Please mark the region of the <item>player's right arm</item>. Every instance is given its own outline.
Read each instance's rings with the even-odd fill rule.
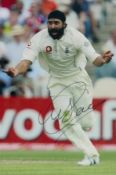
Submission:
[[[23,60],[22,60],[14,67],[8,68],[8,70],[6,70],[6,73],[11,76],[14,77],[20,74],[24,74],[28,69],[32,63],[32,61],[25,59]]]
[[[27,45],[24,51],[23,50],[23,55],[21,60],[15,67],[7,68],[9,69],[5,72],[9,75],[13,77],[14,77],[20,74],[24,74],[28,69],[32,63],[33,63],[37,56],[40,50],[40,46],[39,48],[41,42],[39,41],[41,40],[39,36],[39,34],[37,34],[33,36]]]

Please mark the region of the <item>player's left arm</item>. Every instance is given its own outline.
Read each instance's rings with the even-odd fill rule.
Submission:
[[[80,34],[79,43],[80,47],[79,47],[82,52],[83,54],[84,52],[84,54],[88,60],[88,61],[92,63],[96,66],[101,66],[110,62],[112,58],[113,55],[111,51],[107,51],[102,54],[97,53],[91,43],[84,35]]]
[[[106,51],[108,52],[105,52],[101,55],[96,58],[93,62],[94,65],[97,66],[101,66],[110,62],[112,58],[113,55],[111,51]]]

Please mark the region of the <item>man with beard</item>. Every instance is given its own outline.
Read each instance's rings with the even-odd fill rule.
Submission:
[[[45,29],[34,35],[28,44],[26,49],[24,51],[21,62],[14,67],[9,68],[7,71],[8,74],[14,77],[25,72],[35,59],[39,59],[39,61],[42,67],[49,72],[50,76],[48,86],[50,93],[55,109],[57,112],[57,117],[59,120],[60,127],[62,131],[72,143],[82,150],[85,155],[84,159],[78,162],[79,165],[87,166],[97,164],[99,163],[99,154],[98,152],[86,134],[85,130],[86,131],[91,129],[93,125],[93,119],[94,117],[92,107],[92,84],[90,78],[85,70],[85,66],[88,60],[97,66],[101,66],[108,63],[111,59],[113,54],[109,50],[101,55],[96,52],[89,41],[83,34],[67,25],[65,16],[63,12],[56,10],[51,12],[48,16],[48,29]]]

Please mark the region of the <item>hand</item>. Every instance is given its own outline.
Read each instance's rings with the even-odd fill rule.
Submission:
[[[7,74],[12,77],[14,77],[18,75],[18,72],[16,68],[10,67],[12,68],[8,68],[5,72]]]
[[[104,61],[104,63],[109,63],[111,60],[113,55],[111,51],[108,51],[104,53],[102,57],[103,57]]]

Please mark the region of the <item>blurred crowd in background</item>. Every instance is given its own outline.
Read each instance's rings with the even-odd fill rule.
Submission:
[[[26,45],[29,40],[33,35],[46,27],[47,23],[47,17],[49,13],[53,10],[58,9],[64,12],[67,18],[67,24],[68,24],[80,31],[94,44],[100,44],[101,40],[99,36],[100,29],[106,25],[108,16],[116,4],[116,0],[115,1],[111,0],[0,0],[0,95],[5,97],[12,96],[22,96],[30,98],[33,97],[44,97],[49,96],[49,92],[47,88],[48,75],[39,65],[39,63],[34,62],[34,63],[25,74],[24,76],[19,76],[16,78],[11,78],[1,70],[7,68],[7,67],[16,65],[20,60],[22,56],[22,53]],[[116,68],[115,70],[116,62],[116,31],[115,27],[111,34],[102,47],[101,51],[109,50],[109,49],[113,52],[114,56],[110,64],[111,65],[106,65],[99,69],[96,69],[96,73],[95,78],[98,79],[102,77],[116,77]]]

